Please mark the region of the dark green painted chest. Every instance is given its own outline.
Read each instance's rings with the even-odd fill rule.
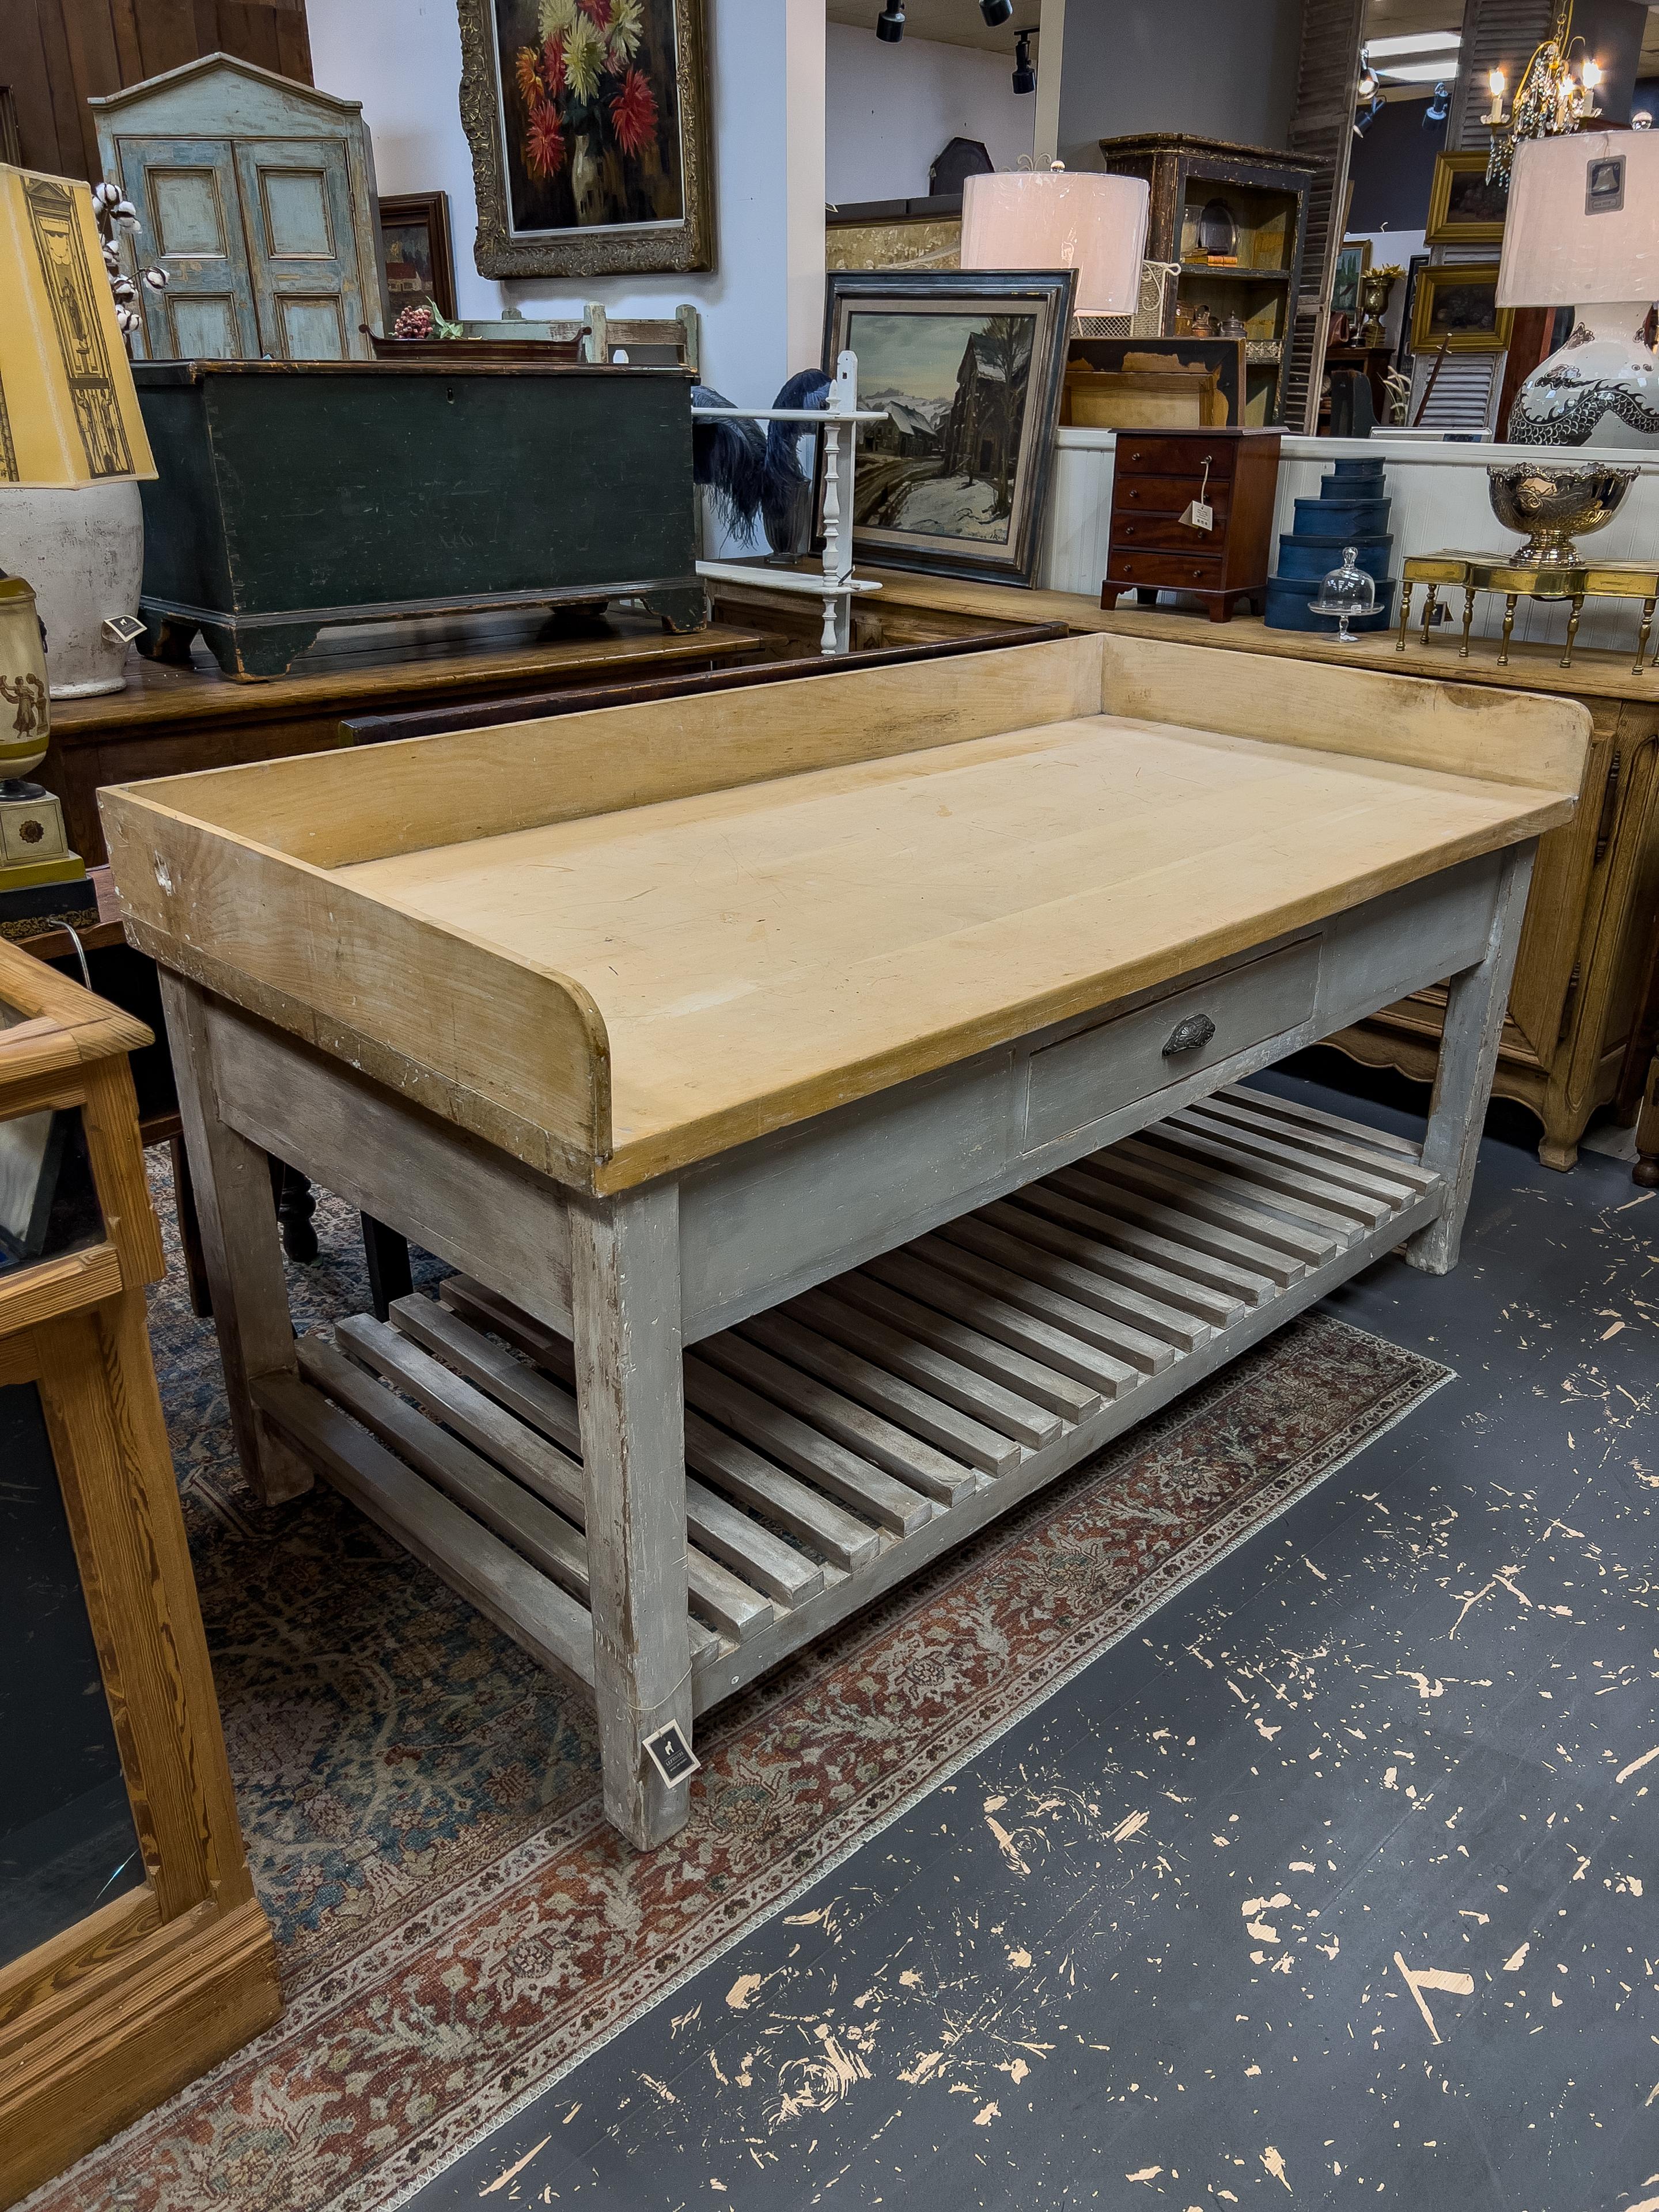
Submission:
[[[696,573],[689,373],[657,368],[199,361],[136,364],[134,374],[160,477],[143,487],[146,538],[142,611],[148,626],[144,651],[181,658],[198,629],[228,675],[277,677],[325,625],[517,605],[593,604],[637,597],[678,631],[702,626],[707,605]]]

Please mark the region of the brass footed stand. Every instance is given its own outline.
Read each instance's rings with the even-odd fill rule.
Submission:
[[[1506,595],[1498,666],[1507,665],[1518,599],[1571,601],[1568,631],[1561,667],[1571,667],[1585,598],[1594,595],[1640,599],[1644,603],[1633,673],[1644,673],[1650,665],[1647,655],[1659,599],[1659,563],[1587,562],[1546,568],[1519,564],[1499,556],[1449,551],[1406,559],[1403,565],[1397,651],[1404,653],[1409,632],[1414,586],[1420,582],[1427,586],[1421,621],[1421,642],[1427,647],[1442,586],[1462,586],[1465,594],[1459,659],[1468,659],[1471,628],[1477,592],[1495,590]]]

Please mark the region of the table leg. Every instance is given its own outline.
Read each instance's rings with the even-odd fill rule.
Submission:
[[[360,1217],[372,1306],[378,1320],[387,1321],[392,1303],[412,1293],[413,1285],[408,1240],[366,1212]]]
[[[1406,650],[1410,623],[1411,610],[1415,586],[1412,580],[1402,579],[1400,617],[1396,647],[1396,651],[1403,655]]]
[[[1509,593],[1506,597],[1500,652],[1497,661],[1499,667],[1509,665],[1510,647],[1518,598],[1518,593]]]
[[[1445,1179],[1448,1201],[1442,1214],[1409,1242],[1406,1256],[1410,1263],[1425,1272],[1442,1275],[1455,1265],[1492,1087],[1532,872],[1535,842],[1510,848],[1505,854],[1483,959],[1451,979],[1422,1163]]]
[[[1559,665],[1564,668],[1569,668],[1572,663],[1575,643],[1581,621],[1585,595],[1578,592],[1571,599],[1565,653]]]
[[[678,1189],[671,1182],[605,1200],[570,1197],[574,1347],[585,1480],[595,1686],[606,1814],[635,1847],[647,1850],[680,1829],[688,1816],[689,1782],[666,1786],[641,1748],[647,1738],[672,1723],[690,1747],[692,1712],[688,1626],[684,1395],[680,1312]]]
[[[1439,584],[1431,582],[1427,586],[1422,618],[1421,641],[1426,650],[1431,641],[1430,635],[1435,618],[1438,598]]]
[[[1465,587],[1463,616],[1460,651],[1460,659],[1467,659],[1469,656],[1472,621],[1476,599],[1476,586],[1469,586]]]
[[[1656,609],[1659,605],[1659,598],[1650,597],[1644,602],[1638,650],[1632,672],[1640,674],[1644,672],[1646,654],[1653,628]]]
[[[315,1477],[309,1464],[279,1436],[253,1404],[251,1391],[261,1381],[297,1376],[297,1363],[267,1156],[220,1119],[216,1101],[206,995],[198,987],[162,968],[159,973],[167,1034],[234,1437],[245,1474],[263,1503],[277,1504],[311,1489]]]
[[[1636,1141],[1638,1159],[1632,1172],[1635,1183],[1645,1188],[1659,1187],[1659,1057],[1656,1057],[1650,1066],[1648,1081],[1637,1126]]]

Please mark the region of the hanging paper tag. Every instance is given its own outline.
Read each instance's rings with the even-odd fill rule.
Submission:
[[[643,1741],[642,1748],[665,1784],[672,1788],[702,1766],[675,1724],[670,1724]]]
[[[1207,532],[1214,528],[1214,513],[1212,506],[1200,500],[1194,500],[1188,503],[1181,518],[1183,524]]]

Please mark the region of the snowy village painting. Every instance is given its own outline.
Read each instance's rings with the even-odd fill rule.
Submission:
[[[854,544],[872,560],[1030,583],[1058,410],[1073,282],[1069,274],[1038,276],[924,272],[836,272],[831,276],[826,359],[849,347],[858,356],[860,405],[886,410],[888,419],[861,434],[854,496]]]

